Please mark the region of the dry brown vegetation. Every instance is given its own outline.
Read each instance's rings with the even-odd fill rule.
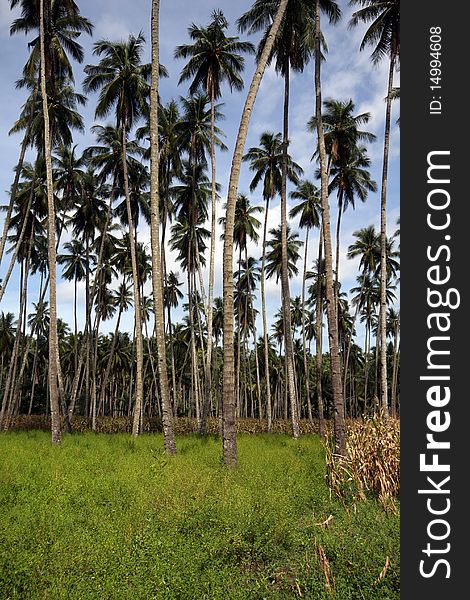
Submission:
[[[96,433],[130,433],[132,429],[132,417],[97,417],[96,422]],[[28,416],[20,415],[12,419],[11,428],[15,430],[50,430],[50,417],[43,415],[34,415]],[[257,434],[267,432],[267,421],[256,419],[237,419],[237,432],[242,433]],[[175,434],[182,435],[197,432],[197,422],[195,418],[185,417],[178,417],[175,421]],[[143,427],[144,432],[157,433],[162,432],[162,425],[160,417],[145,417]],[[292,421],[288,420],[273,420],[272,433],[292,435]],[[83,432],[91,430],[92,423],[91,419],[76,415],[73,420],[72,425],[74,432]],[[301,434],[318,434],[318,421],[301,420],[300,425]],[[210,417],[207,424],[207,433],[212,434],[219,434],[219,419]]]
[[[367,493],[373,493],[385,507],[393,509],[400,490],[400,428],[398,419],[387,419],[379,415],[372,417],[367,417],[362,420],[352,420],[348,422],[347,435],[347,456],[343,458],[336,456],[333,451],[334,446],[331,434],[325,444],[327,463],[327,477],[330,488],[342,499],[347,495],[351,495],[356,499],[364,499]]]

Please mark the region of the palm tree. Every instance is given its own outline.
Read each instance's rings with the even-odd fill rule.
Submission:
[[[397,399],[398,377],[399,355],[399,341],[400,319],[400,311],[396,311],[392,308],[389,308],[387,312],[387,331],[393,338],[393,359],[392,374],[391,397],[391,416],[396,417],[398,412]]]
[[[99,413],[104,402],[104,398],[114,358],[114,355],[119,334],[119,330],[122,314],[132,305],[132,296],[129,287],[124,280],[122,281],[117,291],[113,295],[115,308],[117,308],[118,312],[114,333],[113,335],[107,363],[101,386],[99,403],[97,412]]]
[[[72,0],[65,3],[55,0],[45,5],[44,26],[46,66],[46,80],[49,68],[54,70],[54,76],[51,80],[67,78],[73,81],[73,72],[67,53],[70,53],[74,60],[81,64],[83,57],[83,49],[76,39],[84,32],[92,35],[93,26],[89,20],[82,16],[76,3]],[[0,247],[0,263],[2,259],[11,212],[15,199],[20,176],[27,146],[31,140],[32,121],[34,117],[34,109],[37,103],[39,89],[40,53],[40,34],[33,41],[29,42],[30,55],[23,72],[26,79],[34,81],[32,94],[28,112],[25,116],[27,122],[19,157],[15,171],[15,178],[13,182],[9,208],[4,223],[4,227]],[[21,6],[21,17],[14,21],[10,29],[10,34],[20,33],[29,34],[30,30],[40,30],[40,6],[37,1],[25,0],[10,0],[10,9]]]
[[[377,192],[377,184],[371,179],[369,170],[370,160],[364,147],[351,147],[344,161],[333,163],[331,171],[332,179],[329,185],[329,193],[336,190],[338,201],[338,212],[336,234],[336,265],[335,270],[336,274],[335,287],[338,293],[340,248],[340,239],[341,217],[346,210],[350,205],[354,210],[356,197],[365,202],[369,192]],[[336,296],[336,306],[338,302],[338,296]]]
[[[283,152],[281,137],[280,133],[276,134],[269,132],[265,132],[261,135],[259,147],[251,147],[242,159],[250,163],[250,170],[255,173],[250,185],[250,191],[254,191],[262,181],[263,187],[263,197],[265,201],[265,213],[263,233],[263,243],[261,273],[261,292],[265,364],[266,362],[266,405],[268,425],[268,431],[272,430],[272,419],[271,394],[269,376],[269,358],[268,335],[266,316],[265,285],[265,262],[267,227],[269,204],[274,198],[276,193],[281,193],[282,187],[282,174]],[[292,183],[297,184],[302,173],[302,168],[289,158],[287,176]]]
[[[87,269],[89,262],[89,257],[87,258],[84,243],[79,240],[73,240],[64,244],[63,249],[68,253],[60,254],[57,258],[57,262],[65,266],[61,276],[68,281],[74,281],[74,330],[75,340],[74,363],[76,372],[78,364],[78,334],[77,311],[77,288],[78,282],[86,279]]]
[[[315,0],[315,78],[316,108],[315,112],[316,120],[320,165],[322,220],[326,273],[326,294],[332,385],[333,391],[335,448],[337,455],[345,456],[346,452],[343,393],[341,381],[341,365],[339,351],[337,323],[335,311],[335,297],[333,273],[330,215],[328,199],[328,180],[326,150],[321,109],[322,105],[321,84],[321,11],[325,12],[331,22],[337,22],[340,17],[340,10],[336,3],[331,0]]]
[[[267,243],[267,247],[271,249],[266,254],[266,276],[268,279],[275,275],[277,284],[282,277],[282,231],[280,226],[270,230],[269,233],[272,237]],[[296,265],[300,257],[299,250],[303,244],[296,232],[291,232],[290,226],[287,227],[287,245],[288,267],[288,274],[289,278],[298,274],[298,269]]]
[[[386,197],[387,189],[389,149],[390,141],[391,109],[393,97],[393,85],[394,71],[399,61],[400,55],[400,0],[388,0],[384,2],[377,0],[350,0],[350,5],[362,7],[353,14],[350,23],[351,28],[361,23],[365,23],[369,25],[361,44],[361,50],[370,45],[374,46],[371,58],[375,65],[385,57],[389,57],[389,72],[386,105],[383,164],[381,192],[381,280],[380,313],[379,317],[381,336],[380,366],[381,384],[381,405],[386,416],[388,415],[388,394],[386,344],[386,318],[387,302],[386,298],[387,282],[387,267]]]
[[[183,297],[183,293],[179,289],[182,284],[179,280],[179,274],[171,271],[167,274],[164,290],[164,304],[167,308],[168,324],[168,330],[170,345],[172,380],[173,404],[176,412],[178,403],[176,383],[176,379],[175,362],[173,340],[173,328],[171,318],[171,312],[172,308],[176,308]]]
[[[223,456],[225,464],[231,469],[237,466],[237,458],[234,386],[235,382],[234,363],[234,308],[233,301],[234,293],[233,270],[233,235],[239,176],[252,108],[277,35],[289,0],[280,0],[271,28],[266,37],[263,49],[259,57],[246,100],[242,114],[233,156],[230,177],[227,204],[224,238],[223,265],[223,290],[224,308],[223,347],[224,359],[223,382]]]
[[[85,104],[85,98],[74,92],[71,86],[55,86],[53,91],[54,96],[48,96],[49,116],[51,143],[51,148],[63,145],[70,145],[72,138],[72,128],[83,132],[83,120],[76,110],[78,104]],[[25,129],[29,130],[28,144],[32,147],[37,147],[38,155],[35,165],[35,171],[32,179],[36,179],[36,175],[40,172],[44,155],[44,149],[45,145],[43,119],[42,112],[43,108],[42,95],[33,96],[36,103],[31,123],[30,124],[25,116],[24,120],[22,114],[9,133],[11,133]],[[18,241],[0,290],[0,302],[6,289],[17,255],[17,250],[23,239],[24,235],[20,234]],[[8,207],[6,220],[9,228],[12,208],[10,197],[10,206]],[[31,110],[25,106],[23,113],[29,115]],[[18,188],[12,191],[16,197],[19,191]],[[46,171],[44,162],[44,175]]]
[[[288,269],[287,244],[287,191],[288,165],[288,128],[290,81],[290,70],[302,72],[311,56],[312,50],[311,42],[313,27],[313,12],[311,3],[306,0],[291,0],[288,4],[279,32],[271,53],[269,60],[275,59],[275,69],[284,78],[284,102],[281,195],[282,266],[282,302],[286,332],[286,355],[289,393],[293,423],[293,435],[296,439],[299,435],[299,427],[296,418],[297,412],[297,401],[294,377],[293,339],[291,330],[290,309],[290,295]],[[264,35],[259,48],[259,55],[280,0],[255,0],[254,4],[250,10],[239,18],[238,23],[240,31],[248,30],[251,34],[264,29]]]
[[[129,187],[127,156],[127,131],[131,129],[137,120],[147,111],[146,102],[149,92],[148,80],[150,75],[150,65],[141,63],[144,43],[143,34],[136,37],[131,35],[127,41],[113,42],[102,40],[95,43],[94,54],[102,58],[97,66],[87,65],[85,71],[84,89],[89,92],[101,90],[95,113],[97,117],[106,117],[114,108],[116,112],[116,125],[122,129],[122,157],[124,188],[128,218],[131,258],[133,279],[137,368],[136,375],[136,394],[134,412],[133,436],[139,435],[143,402],[143,344],[140,295],[133,221]]]
[[[258,399],[258,414],[260,421],[262,418],[262,404],[257,341],[256,316],[257,312],[252,305],[255,298],[254,292],[260,277],[260,269],[258,266],[258,261],[252,257],[248,257],[246,247],[245,249],[245,260],[240,261],[240,269],[235,275],[238,281],[237,290],[240,295],[244,294],[245,300],[244,312],[246,316],[246,327],[244,328],[245,344],[245,348],[247,345],[247,334],[250,329],[253,334],[253,348],[255,359],[256,384]],[[238,307],[238,314],[242,311]],[[238,226],[235,222],[235,231]],[[240,337],[240,332],[237,336]]]
[[[235,246],[239,251],[238,265],[239,273],[238,283],[240,283],[242,253],[245,252],[245,261],[248,262],[247,247],[248,241],[250,240],[256,243],[260,237],[256,230],[260,227],[260,222],[254,215],[257,213],[262,212],[262,208],[258,206],[251,206],[249,198],[244,194],[238,194],[235,212],[234,233],[234,240]],[[237,402],[238,416],[240,413],[240,402],[239,398],[240,391],[239,387],[240,377],[240,351],[241,347],[240,326],[240,319],[238,319],[237,354]],[[239,296],[237,305],[239,316],[241,312],[241,305],[240,307],[241,296]],[[247,292],[245,301],[247,303],[250,292]],[[220,221],[224,224],[224,217]],[[248,305],[245,305],[246,310]]]
[[[254,47],[251,43],[239,41],[239,37],[227,37],[225,33],[228,23],[221,10],[214,10],[211,16],[212,20],[206,28],[198,27],[194,24],[187,30],[193,44],[177,46],[174,57],[190,59],[182,71],[179,83],[192,79],[189,91],[192,95],[200,88],[204,90],[211,102],[211,142],[210,149],[212,172],[212,192],[211,241],[209,275],[208,306],[212,307],[213,301],[214,271],[215,257],[216,199],[215,119],[215,101],[221,97],[221,86],[223,82],[227,82],[231,89],[243,90],[243,81],[241,76],[244,66],[244,60],[243,53],[254,53]],[[208,330],[206,371],[206,394],[203,408],[201,433],[205,433],[206,427],[206,415],[210,403],[212,388],[211,362],[212,350],[212,310],[208,310],[207,326]]]
[[[319,191],[313,183],[307,180],[304,180],[298,183],[297,189],[290,193],[290,197],[295,200],[300,201],[290,210],[289,217],[293,219],[300,215],[299,227],[306,229],[304,264],[301,301],[301,311],[302,315],[301,319],[303,346],[303,354],[305,375],[307,407],[309,420],[312,421],[312,412],[310,396],[310,386],[309,361],[307,357],[305,322],[305,287],[307,272],[309,231],[315,227],[320,228],[321,215],[320,214],[320,204]]]
[[[357,195],[364,203],[368,191],[376,191],[376,185],[371,180],[367,168],[370,164],[364,149],[358,145],[362,142],[375,142],[376,136],[369,132],[360,130],[359,127],[368,123],[371,117],[370,113],[365,113],[354,115],[355,105],[351,99],[344,101],[329,99],[323,102],[325,112],[321,115],[325,134],[325,145],[328,158],[327,176],[329,181],[332,168],[334,169],[334,182],[330,182],[329,193],[336,189],[338,200],[338,211],[336,237],[336,289],[338,289],[339,274],[340,240],[339,234],[342,214],[350,204],[354,209],[354,200]],[[316,119],[314,115],[309,121],[308,126],[311,131],[316,131]]]
[[[55,230],[55,210],[53,190],[52,157],[52,151],[46,81],[45,18],[45,4],[49,0],[40,0],[40,49],[41,93],[43,105],[44,133],[44,155],[46,164],[48,211],[48,247],[49,281],[50,324],[49,329],[49,357],[48,361],[49,389],[51,416],[52,444],[61,444],[61,429],[59,409],[58,382],[58,344],[57,321],[56,278],[56,253]]]

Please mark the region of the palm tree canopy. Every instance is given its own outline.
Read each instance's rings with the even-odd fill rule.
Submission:
[[[378,63],[383,58],[388,56],[400,59],[400,0],[349,0],[350,6],[361,6],[361,8],[352,15],[349,26],[354,27],[361,23],[370,24],[362,40],[360,48],[362,50],[367,46],[374,46],[371,58],[374,63]]]
[[[365,147],[360,147],[353,150],[347,160],[343,163],[333,164],[331,171],[332,179],[329,185],[329,193],[336,191],[338,197],[339,209],[344,212],[350,206],[355,209],[355,199],[358,198],[364,203],[369,192],[376,192],[378,188],[376,182],[372,180],[368,169],[371,161],[367,155]]]
[[[289,213],[289,218],[294,219],[300,215],[299,227],[309,229],[316,227],[320,227],[321,219],[321,207],[320,192],[316,186],[309,180],[304,180],[299,182],[297,188],[290,193],[290,198],[301,201],[293,207]]]
[[[250,168],[255,174],[250,184],[250,191],[253,192],[262,181],[263,183],[263,197],[266,199],[272,199],[276,193],[281,193],[283,150],[282,138],[281,133],[263,132],[260,138],[260,143],[259,147],[251,147],[243,157],[243,161],[250,162]],[[297,185],[300,177],[303,173],[303,169],[288,156],[288,165],[287,176],[290,181]]]
[[[61,79],[65,77],[73,82],[73,71],[68,54],[78,63],[82,63],[84,56],[82,46],[76,41],[83,32],[92,35],[94,26],[89,20],[81,15],[77,3],[72,0],[51,0],[49,21],[45,24],[45,34],[47,41],[47,50],[50,56],[52,70],[55,78]],[[14,20],[10,28],[10,36],[19,33],[28,34],[39,29],[39,0],[10,0],[11,9],[21,4],[21,16]],[[23,71],[24,78],[36,78],[39,70],[40,58],[39,35],[27,44],[31,52]]]
[[[369,122],[371,116],[369,112],[354,115],[355,105],[352,99],[345,101],[333,99],[328,99],[323,102],[324,112],[322,115],[322,122],[324,129],[325,145],[326,151],[333,163],[344,162],[351,149],[361,142],[372,142],[376,140],[376,136],[370,132],[360,130],[359,127]],[[312,116],[308,123],[309,131],[316,132],[317,128],[317,123],[316,116]],[[315,158],[318,154],[318,150],[314,154]]]
[[[175,51],[175,58],[190,59],[183,69],[180,78],[179,83],[192,79],[189,90],[190,94],[194,94],[199,90],[204,90],[208,96],[217,99],[221,97],[221,84],[226,81],[231,89],[241,90],[243,86],[243,80],[241,74],[244,68],[244,60],[243,53],[251,54],[255,52],[254,46],[248,42],[240,41],[238,37],[227,37],[224,32],[228,27],[228,23],[220,9],[212,12],[212,20],[207,27],[199,27],[193,24],[188,29],[188,34],[193,43],[178,46]]]
[[[290,0],[277,35],[269,61],[275,59],[275,70],[285,76],[290,68],[295,71],[302,72],[313,53],[314,49],[313,43],[315,27],[315,3],[308,0]],[[257,58],[259,60],[271,27],[279,6],[279,0],[256,0],[251,8],[238,19],[237,23],[240,32],[257,33],[262,31],[263,35],[258,47]],[[341,11],[337,3],[332,0],[320,0],[321,9],[327,16],[331,23],[335,23],[340,19]]]
[[[268,232],[272,237],[267,243],[267,247],[271,249],[266,253],[266,277],[269,278],[276,274],[276,282],[278,282],[281,276],[282,252],[281,227],[272,229]],[[300,257],[299,250],[304,243],[298,239],[298,234],[291,231],[289,224],[287,227],[287,247],[288,273],[289,277],[297,275],[298,271],[296,264]]]
[[[114,108],[115,109],[117,126],[125,125],[128,129],[148,111],[149,85],[151,65],[141,63],[145,40],[141,32],[137,37],[130,35],[127,41],[112,42],[108,40],[97,41],[94,45],[93,53],[102,59],[97,65],[87,65],[84,69],[86,76],[83,83],[84,91],[89,92],[100,91],[99,97],[95,112],[96,118],[106,118]]]
[[[198,93],[188,98],[180,97],[180,101],[183,109],[183,113],[179,129],[180,133],[180,142],[189,154],[191,162],[206,162],[206,152],[210,152],[211,142],[211,102],[209,96],[204,93]],[[225,151],[227,148],[221,139],[223,132],[219,127],[215,126],[214,130],[215,136],[214,142],[219,149]],[[214,108],[214,115],[215,121],[223,120],[224,116],[220,109],[222,105],[217,103]]]

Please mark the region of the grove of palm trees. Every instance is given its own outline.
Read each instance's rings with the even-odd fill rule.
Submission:
[[[398,178],[400,6],[396,0],[253,0],[194,3],[157,1],[92,3],[88,0],[9,0],[10,11],[0,13],[5,48],[13,48],[3,68],[6,125],[0,178],[3,184],[0,254],[0,515],[0,598],[306,598],[399,598],[399,479],[400,351]]]

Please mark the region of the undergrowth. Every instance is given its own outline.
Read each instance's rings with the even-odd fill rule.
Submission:
[[[178,455],[171,459],[162,454],[162,435],[145,435],[135,439],[123,434],[109,435],[86,433],[64,437],[61,447],[51,447],[49,433],[35,431],[0,434],[0,599],[88,599],[229,600],[307,598],[314,600],[399,600],[399,516],[386,511],[376,499],[368,498],[345,509],[338,497],[331,497],[325,480],[325,454],[317,436],[304,436],[297,442],[284,435],[239,435],[239,467],[230,473],[221,465],[219,440],[214,437],[200,439],[193,435],[177,438]]]

